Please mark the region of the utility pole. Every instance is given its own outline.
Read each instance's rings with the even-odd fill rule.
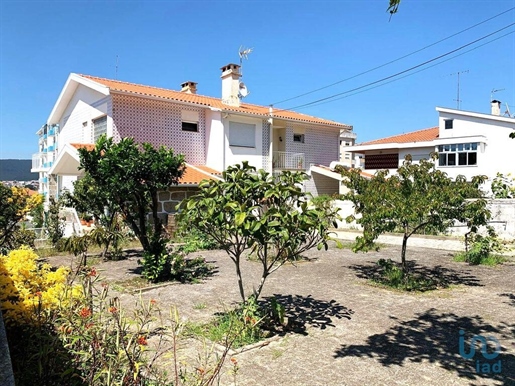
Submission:
[[[468,73],[469,71],[470,70],[465,70],[463,71],[459,71],[455,73],[450,74],[451,76],[453,75],[457,75],[457,96],[456,100],[457,104],[457,108],[459,111],[461,102],[460,97],[460,75],[464,73]]]

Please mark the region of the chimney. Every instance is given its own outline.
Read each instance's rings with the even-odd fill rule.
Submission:
[[[221,68],[222,72],[221,79],[222,77],[222,103],[232,106],[240,107],[239,88],[239,79],[241,76],[240,71],[239,73],[240,66],[236,64],[229,64]]]
[[[491,103],[491,114],[496,116],[500,116],[501,114],[500,110],[501,102],[497,100],[492,100]]]
[[[197,90],[197,84],[196,82],[188,81],[181,84],[181,92],[192,94],[196,94]]]

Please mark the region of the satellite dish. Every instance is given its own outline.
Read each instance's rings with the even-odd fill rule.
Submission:
[[[239,94],[241,98],[245,98],[249,93],[249,92],[246,86],[243,82],[240,82],[239,85]]]

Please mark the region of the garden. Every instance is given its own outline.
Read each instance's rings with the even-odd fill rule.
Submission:
[[[173,236],[166,233],[157,209],[158,191],[179,180],[184,170],[183,158],[169,149],[137,145],[128,138],[116,144],[103,137],[92,151],[80,150],[85,177],[77,182],[73,194],[64,194],[60,201],[52,201],[44,219],[48,230],[48,248],[36,250],[21,222],[30,213],[40,213],[41,201],[20,191],[1,186],[2,220],[0,271],[0,301],[17,385],[148,385],[279,384],[283,385],[368,384],[504,384],[515,381],[514,355],[515,265],[491,228],[480,234],[490,215],[478,188],[482,181],[452,181],[425,162],[414,165],[408,158],[396,177],[364,180],[351,171],[343,171],[364,232],[353,244],[344,244],[330,232],[337,214],[326,199],[312,200],[300,187],[304,174],[286,172],[274,177],[245,163],[227,168],[221,181],[203,181],[198,194],[178,207],[179,231]],[[407,241],[423,228],[443,229],[452,221],[465,222],[470,228],[462,254],[439,250],[407,248]],[[86,235],[63,238],[58,216],[59,206],[67,204],[94,218],[98,226]],[[474,354],[474,343],[464,355],[464,338],[469,342],[485,334],[500,345]],[[376,243],[380,234],[401,230],[401,248]]]

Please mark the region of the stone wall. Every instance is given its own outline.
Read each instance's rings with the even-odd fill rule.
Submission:
[[[158,211],[159,217],[163,220],[165,224],[168,224],[169,214],[173,214],[177,212],[176,206],[183,200],[191,197],[199,192],[199,187],[187,187],[175,186],[168,189],[168,190],[159,192],[158,195],[159,202],[158,205]]]

